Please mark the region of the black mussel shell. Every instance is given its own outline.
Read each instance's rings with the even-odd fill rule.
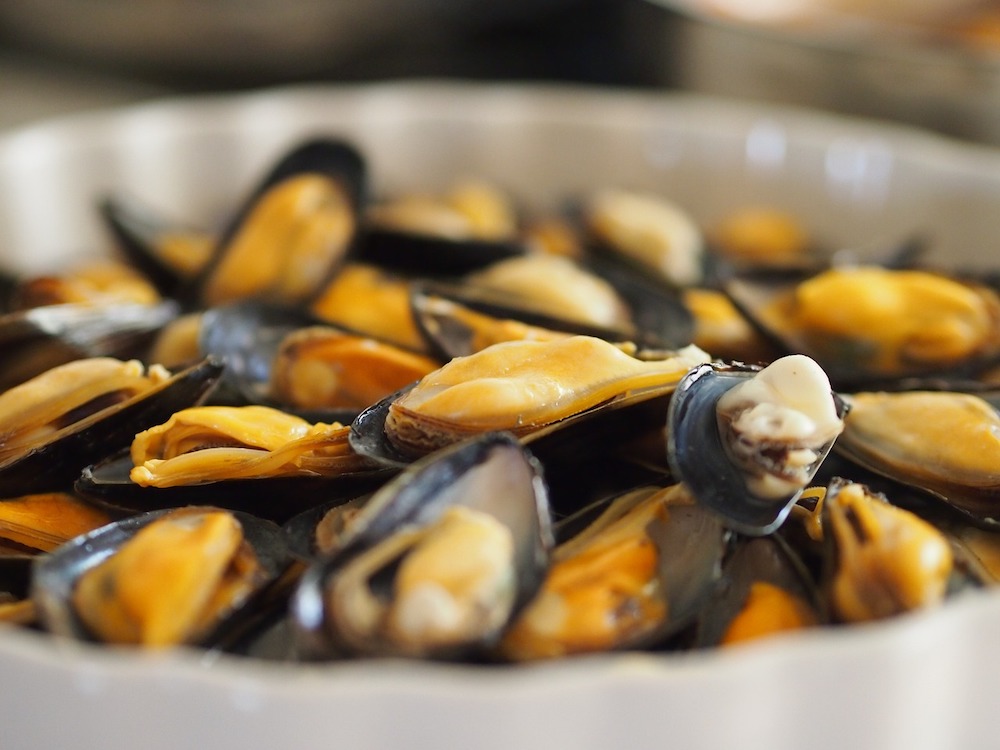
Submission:
[[[207,359],[174,375],[163,383],[126,401],[96,413],[57,433],[55,437],[42,444],[27,447],[24,453],[13,457],[0,465],[0,485],[4,496],[10,497],[43,492],[69,490],[85,467],[130,446],[137,433],[166,421],[174,412],[198,404],[218,380],[223,366],[217,360]]]
[[[71,540],[47,555],[37,558],[33,566],[31,594],[38,607],[40,619],[47,630],[59,635],[85,640],[95,640],[71,607],[71,595],[79,577],[109,557],[141,529],[171,511],[158,510],[119,520]],[[251,611],[289,567],[291,561],[280,526],[249,514],[234,512],[235,516],[240,523],[246,540],[253,548],[266,574],[267,581],[259,591],[208,634],[204,643],[210,645],[228,641],[235,632],[242,633],[246,628],[245,617],[256,618],[257,613]],[[206,505],[205,511],[214,509]]]
[[[723,393],[755,375],[759,368],[707,364],[692,369],[680,383],[670,403],[667,418],[667,453],[673,475],[685,484],[699,503],[721,515],[734,530],[752,536],[770,534],[784,522],[801,491],[780,499],[758,498],[748,490],[742,472],[728,457],[717,423],[716,406]],[[847,406],[836,394],[832,394],[842,418]],[[813,469],[814,473],[832,446],[827,446]]]
[[[349,437],[350,446],[357,453],[373,460],[384,466],[397,469],[405,467],[414,461],[414,456],[397,448],[389,441],[384,428],[390,405],[398,398],[414,387],[414,383],[390,395],[361,411],[352,422]]]
[[[496,262],[523,255],[528,251],[526,245],[519,240],[452,239],[368,225],[362,232],[353,255],[354,260],[406,274],[415,274],[423,276],[454,277],[484,268]]]
[[[310,476],[223,480],[167,488],[143,487],[131,481],[128,475],[134,464],[127,452],[85,468],[75,483],[74,490],[94,504],[114,512],[142,512],[151,510],[210,504],[221,508],[248,513],[281,524],[298,514],[323,504],[345,502],[360,493],[370,491],[382,484],[395,474],[393,470],[383,469],[346,473],[331,477]]]
[[[677,349],[690,344],[693,338],[695,325],[694,316],[684,304],[677,289],[671,288],[664,282],[658,281],[647,271],[604,253],[597,253],[589,256],[583,265],[611,284],[629,307],[635,327],[639,333],[636,342],[643,348]]]
[[[392,537],[399,529],[425,526],[435,521],[449,508],[460,504],[491,514],[513,532],[516,591],[515,613],[534,595],[543,578],[553,543],[546,487],[539,462],[509,433],[487,433],[424,457],[374,494],[351,526],[340,548],[331,556],[312,565],[303,576],[290,604],[301,654],[308,658],[326,658],[344,653],[386,655],[394,650],[382,642],[357,643],[345,641],[335,622],[338,613],[329,609],[326,593],[328,582],[361,553]],[[429,649],[428,657],[448,659],[462,658],[481,653],[500,635],[499,630],[474,643],[460,643]],[[391,570],[382,570],[369,579],[373,593],[380,597],[390,596]]]
[[[175,303],[167,301],[154,305],[128,304],[102,305],[66,304],[50,305],[12,312],[0,316],[0,350],[4,364],[0,380],[0,390],[5,390],[28,380],[54,367],[77,359],[101,356],[126,358],[138,355],[161,328],[177,316],[180,307]]]

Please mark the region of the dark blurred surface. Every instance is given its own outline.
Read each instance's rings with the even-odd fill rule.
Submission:
[[[32,13],[21,15],[0,8],[0,49],[46,65],[64,65],[130,82],[185,91],[208,89],[234,89],[308,81],[349,82],[421,77],[522,80],[551,80],[611,84],[634,84],[639,76],[627,20],[642,0],[550,0],[513,4],[503,12],[482,3],[466,4],[476,12],[460,13],[441,4],[399,5],[412,15],[405,22],[380,24],[377,29],[329,29],[330,43],[324,47],[323,30],[307,30],[309,17],[280,16],[290,28],[266,27],[267,17],[247,3],[245,21],[226,35],[223,16],[212,16],[213,30],[201,19],[201,41],[196,27],[187,32],[181,19],[166,15],[163,22],[178,25],[176,32],[150,17],[136,13],[142,2],[119,6],[131,9],[103,19],[88,10],[91,28],[74,25],[58,11],[65,0],[31,0]],[[336,20],[332,9],[324,15],[322,3],[311,6],[318,25]],[[109,15],[116,2],[79,3]],[[133,44],[127,36],[131,25],[147,37]],[[168,47],[172,34],[177,36],[175,47]],[[216,6],[232,8],[231,2]],[[118,22],[114,29],[109,18]]]

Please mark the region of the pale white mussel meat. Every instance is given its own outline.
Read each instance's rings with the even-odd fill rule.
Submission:
[[[674,475],[688,486],[698,502],[722,515],[733,529],[752,535],[768,534],[781,525],[801,491],[807,487],[841,431],[846,405],[832,390],[823,369],[804,355],[788,355],[761,369],[713,364],[701,365],[687,374],[671,400],[667,428],[668,459]]]

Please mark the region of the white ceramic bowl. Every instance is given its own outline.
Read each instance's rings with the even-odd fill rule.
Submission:
[[[347,135],[370,156],[378,189],[442,185],[458,173],[492,176],[530,202],[549,205],[588,186],[618,184],[652,189],[673,197],[707,221],[736,206],[767,201],[795,210],[820,236],[845,246],[872,248],[918,231],[932,234],[939,257],[979,265],[996,263],[995,238],[1000,235],[1000,154],[905,130],[787,110],[753,108],[701,98],[576,89],[412,84],[336,89],[295,89],[234,97],[168,102],[46,123],[0,136],[0,245],[7,265],[25,272],[43,270],[108,246],[93,213],[94,198],[110,188],[132,191],[179,217],[208,220],[233,203],[274,156],[303,135],[325,132]],[[874,625],[809,632],[728,651],[679,655],[632,654],[580,659],[534,667],[482,668],[394,662],[294,665],[205,657],[188,651],[152,656],[67,642],[17,630],[0,631],[0,748],[209,748],[251,750],[331,746],[353,748],[721,748],[962,748],[996,746],[995,688],[1000,668],[1000,596],[988,592],[939,609]]]

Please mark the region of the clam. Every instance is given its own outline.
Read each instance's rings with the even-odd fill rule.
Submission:
[[[182,644],[202,644],[222,638],[225,630],[236,627],[238,615],[247,614],[248,606],[276,580],[290,563],[279,527],[248,515],[199,506],[169,511],[156,511],[124,519],[78,537],[37,561],[33,572],[32,595],[45,628],[55,633],[78,638],[159,648]]]
[[[851,408],[845,421],[845,428],[837,445],[837,452],[866,469],[904,485],[925,491],[977,523],[994,528],[1000,527],[1000,419],[993,405],[977,395],[946,391],[910,391],[906,392],[859,392],[846,397]]]
[[[814,361],[801,355],[789,355],[761,370],[706,364],[692,370],[679,385],[669,406],[667,431],[669,463],[676,477],[686,484],[699,502],[723,516],[735,529],[751,535],[767,534],[780,526],[803,489],[809,484],[843,427],[844,403],[832,390],[824,372]]]
[[[93,358],[75,361],[48,371],[0,395],[0,478],[6,495],[13,496],[70,489],[84,467],[128,446],[137,432],[163,421],[176,411],[199,402],[217,379],[222,366],[208,359],[174,375],[155,365],[147,369],[138,361],[125,362],[108,358]]]
[[[361,654],[440,658],[464,658],[486,652],[500,636],[509,619],[532,597],[543,575],[552,541],[546,492],[539,463],[508,433],[490,433],[442,450],[419,461],[375,493],[354,521],[336,553],[307,570],[291,603],[301,651],[308,657]]]
[[[523,661],[661,644],[690,623],[716,589],[727,533],[716,517],[695,504],[681,484],[663,488],[654,486],[637,488],[603,504],[601,515],[554,549],[552,563],[539,592],[506,631],[497,651],[504,658]]]
[[[414,386],[362,412],[352,425],[352,443],[360,453],[398,464],[475,434],[505,429],[521,436],[590,416],[595,410],[621,407],[669,394],[692,365],[707,361],[707,354],[693,347],[656,361],[640,361],[605,341],[584,335],[548,342],[518,341],[498,343],[470,356],[453,360],[425,377]]]

